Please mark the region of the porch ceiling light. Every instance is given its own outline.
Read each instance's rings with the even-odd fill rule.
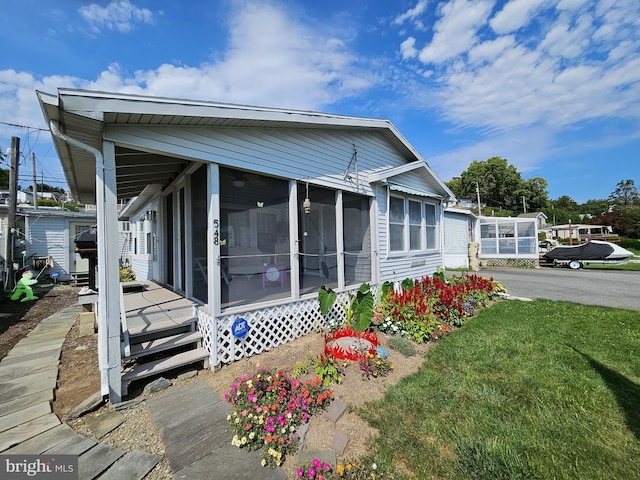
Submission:
[[[311,210],[311,202],[309,198],[309,183],[307,180],[306,185],[306,197],[304,201],[303,202],[303,207],[304,211],[306,214],[310,214]]]

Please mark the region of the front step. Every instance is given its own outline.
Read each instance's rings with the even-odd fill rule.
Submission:
[[[138,365],[128,371],[122,376],[123,388],[123,395],[126,395],[126,387],[129,382],[158,374],[166,371],[171,370],[198,362],[204,361],[204,368],[208,367],[209,352],[200,347],[195,349],[173,355],[169,357]]]
[[[189,331],[194,331],[196,320],[193,316],[186,316],[176,319],[154,322],[148,325],[129,327],[128,332],[130,343],[140,343]]]
[[[190,344],[195,343],[199,343],[203,337],[200,331],[193,331],[156,339],[145,342],[130,345],[130,355],[125,358],[127,359],[133,359],[138,358],[152,354]]]

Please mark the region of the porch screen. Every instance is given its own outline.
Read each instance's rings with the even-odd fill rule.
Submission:
[[[343,193],[344,247],[345,281],[347,285],[358,284],[371,281],[371,240],[369,206],[369,199],[355,194]]]
[[[208,303],[207,272],[207,168],[204,164],[191,176],[191,223],[192,233],[191,237],[192,241],[191,249],[193,258],[193,263],[191,271],[192,275],[192,289],[194,298],[200,300],[204,303]]]
[[[317,292],[321,285],[326,285],[334,288],[338,287],[337,264],[336,217],[336,208],[335,191],[317,187],[309,187],[307,198],[306,184],[298,183],[300,270],[300,293],[306,293]],[[309,213],[305,213],[303,206],[306,197],[311,203]]]
[[[238,306],[291,296],[289,237],[288,181],[227,168],[220,168],[220,213],[221,278],[220,280],[222,307]]]

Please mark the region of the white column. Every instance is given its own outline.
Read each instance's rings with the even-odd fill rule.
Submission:
[[[102,348],[106,348],[106,355],[101,355],[103,361],[100,367],[103,382],[102,386],[103,394],[108,393],[111,403],[119,403],[122,399],[121,366],[120,335],[120,289],[118,255],[118,232],[115,164],[115,145],[111,142],[104,141],[103,146],[103,165],[97,160],[96,167],[96,192],[98,248],[99,310],[100,327],[99,334],[102,344]]]
[[[208,213],[207,244],[207,259],[208,267],[207,272],[209,312],[213,318],[221,313],[221,294],[220,289],[221,285],[220,242],[222,240],[221,233],[220,206],[219,177],[219,168],[217,164],[210,164],[208,170],[208,200],[209,198]]]

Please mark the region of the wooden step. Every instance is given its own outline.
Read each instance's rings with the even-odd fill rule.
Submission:
[[[199,342],[203,337],[199,331],[193,331],[166,337],[160,338],[136,344],[133,344],[129,347],[131,352],[127,359],[137,358],[186,345]]]
[[[186,316],[175,319],[155,321],[147,325],[137,326],[133,326],[129,324],[128,329],[130,340],[133,344],[134,337],[143,337],[148,335],[152,335],[173,330],[190,327],[196,325],[197,319],[192,316]]]
[[[180,367],[205,360],[205,368],[210,354],[203,347],[191,350],[158,360],[138,365],[123,375],[122,382],[128,382],[140,379]]]

